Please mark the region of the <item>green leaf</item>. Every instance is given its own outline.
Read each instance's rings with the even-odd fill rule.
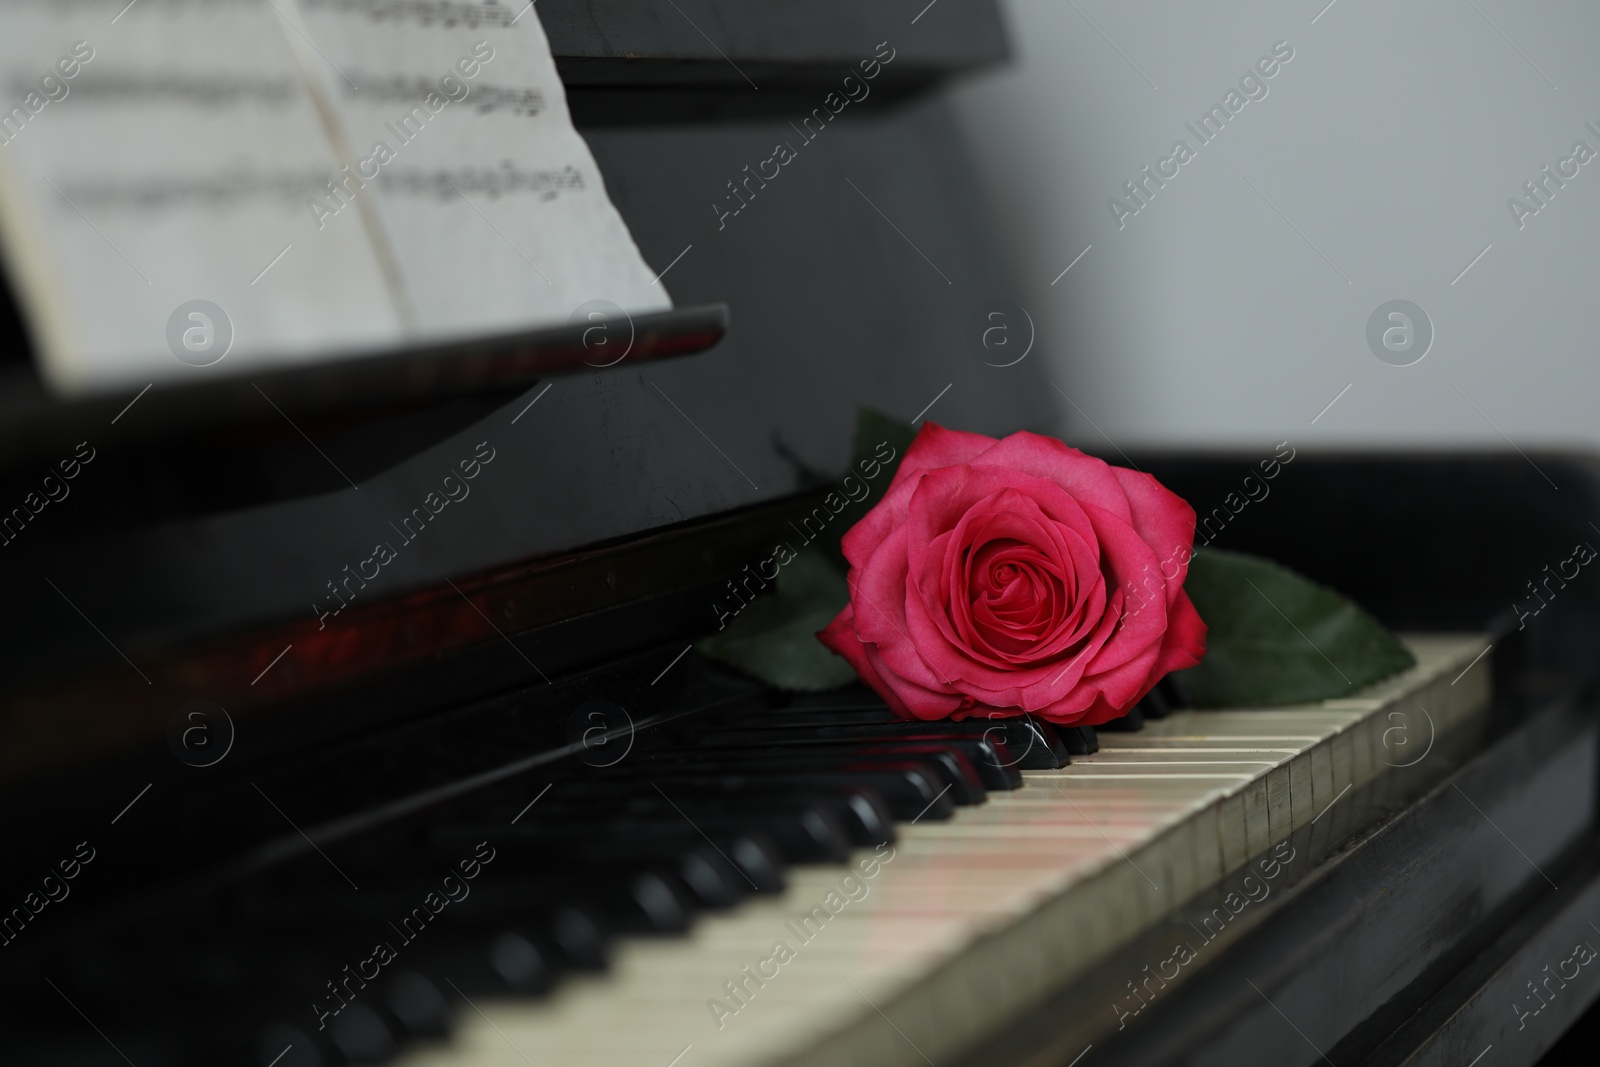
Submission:
[[[753,600],[726,629],[697,643],[696,648],[706,656],[735,667],[774,687],[792,691],[816,692],[840,687],[857,679],[849,664],[822,645],[815,637],[843,609],[849,597],[845,576],[821,551],[804,551],[797,554],[777,575],[776,592]]]
[[[726,629],[697,643],[700,653],[734,667],[782,690],[814,692],[837,688],[857,680],[849,664],[823,646],[814,635],[830,623],[847,604],[846,564],[838,544],[844,533],[881,499],[917,431],[914,427],[866,406],[859,410],[849,471],[868,486],[868,496],[850,505],[850,522],[842,519],[780,569],[774,592],[754,600]],[[884,463],[881,448],[887,442],[895,458]]]
[[[870,492],[862,508],[863,514],[882,499],[893,476],[917,432],[915,427],[868,407],[861,407],[858,412],[851,458],[851,471],[861,477],[876,457],[875,452],[884,441],[894,449],[895,459],[887,463],[881,463],[881,472],[868,482]]]
[[[1415,665],[1415,659],[1391,632],[1351,601],[1272,562],[1240,553],[1205,548],[1192,559],[1184,587],[1208,628],[1208,651],[1200,665],[1174,675],[1200,707],[1282,705],[1342,697]]]
[[[849,506],[849,521],[835,524],[817,542],[834,565],[842,571],[849,569],[841,545],[843,535],[884,497],[899,465],[917,432],[915,428],[871,408],[860,407],[858,413],[849,468],[845,473],[866,485],[868,495]],[[880,460],[884,443],[891,447],[894,458],[886,463]],[[876,470],[876,476],[868,478],[866,473]]]

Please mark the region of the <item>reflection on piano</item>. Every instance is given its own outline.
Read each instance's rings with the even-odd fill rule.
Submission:
[[[1414,644],[1418,667],[1369,691],[1314,707],[1198,711],[1164,683],[1124,720],[1093,730],[1024,719],[902,724],[862,688],[803,698],[773,692],[699,658],[690,643],[716,628],[719,591],[814,506],[860,402],[909,415],[934,400],[942,420],[980,430],[1053,429],[1040,361],[989,367],[959,339],[976,303],[1006,294],[1006,269],[934,86],[1004,53],[993,5],[941,5],[917,23],[851,4],[692,3],[640,20],[634,4],[543,0],[539,7],[577,118],[638,244],[687,309],[638,321],[635,353],[596,371],[576,330],[498,338],[256,380],[282,413],[237,382],[55,406],[37,388],[0,407],[3,499],[20,499],[86,436],[95,461],[0,554],[10,632],[0,646],[0,812],[8,851],[0,891],[0,1063],[169,1067],[811,1064],[825,1065],[1388,1064],[1535,1063],[1600,991],[1593,969],[1535,996],[1600,914],[1592,676],[1600,597],[1577,582],[1522,630],[1508,605],[1562,544],[1600,518],[1593,472],[1583,461],[1538,457],[1563,490],[1555,495],[1516,456],[1296,458],[1265,504],[1238,515],[1218,543],[1271,556],[1356,598]],[[888,35],[895,61],[726,233],[704,209]],[[311,609],[327,584],[485,438],[497,452],[471,489],[325,626]],[[1230,457],[1138,457],[1139,465],[1202,506],[1235,490],[1241,466]],[[5,372],[38,385],[19,357]]]

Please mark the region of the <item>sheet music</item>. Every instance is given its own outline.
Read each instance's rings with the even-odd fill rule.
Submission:
[[[584,302],[604,299],[636,314],[672,306],[610,202],[589,150],[570,123],[562,87],[532,5],[496,0],[0,0],[0,249],[48,382],[67,393],[134,387],[224,373],[437,340],[563,323]]]
[[[331,351],[391,347],[401,342],[401,321],[369,235],[359,225],[319,233],[303,203],[341,167],[286,38],[281,16],[262,0],[142,0],[123,11],[127,0],[3,0],[0,9],[0,247],[48,382],[64,392],[133,387],[213,373],[219,359],[229,371],[319,357]],[[197,299],[213,304],[226,318],[178,316],[184,359],[172,352],[168,330],[175,313]]]
[[[349,164],[340,197],[325,197],[323,210],[311,209],[326,233],[351,224],[352,209],[368,203],[397,262],[417,330],[429,338],[514,328],[535,321],[563,322],[587,301],[606,300],[631,313],[670,309],[671,301],[642,258],[607,195],[594,159],[568,117],[565,95],[538,17],[528,0],[296,0],[307,30],[300,52],[332,103]]]

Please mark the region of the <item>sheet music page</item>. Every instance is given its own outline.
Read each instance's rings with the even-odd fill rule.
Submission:
[[[348,159],[337,194],[314,199],[305,208],[326,236],[357,227],[359,210],[374,210],[381,235],[395,259],[419,333],[433,339],[566,322],[579,305],[601,299],[632,313],[670,309],[672,301],[642,258],[608,196],[589,149],[570,122],[565,95],[537,14],[528,0],[296,0],[307,33],[296,47],[328,96]]]
[[[283,14],[262,0],[0,0],[0,248],[47,380],[61,392],[133,387],[245,368],[321,358],[331,352],[393,348],[403,336],[396,284],[386,276],[370,235],[354,218],[320,228],[305,205],[342,167],[293,51]]]

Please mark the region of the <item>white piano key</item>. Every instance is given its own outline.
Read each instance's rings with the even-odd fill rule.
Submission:
[[[857,852],[850,865],[796,868],[785,891],[703,919],[687,938],[624,943],[609,973],[567,983],[545,1003],[485,1002],[463,1012],[455,1040],[408,1054],[403,1067],[518,1067],[555,1061],[573,1067],[669,1067],[733,1065],[917,1067],[949,1056],[1172,910],[1316,819],[1313,836],[1331,841],[1356,828],[1339,800],[1369,780],[1384,785],[1396,756],[1383,746],[1387,711],[1412,700],[1426,708],[1440,734],[1479,719],[1489,695],[1489,657],[1451,684],[1485,645],[1480,637],[1409,638],[1418,667],[1349,699],[1293,708],[1178,712],[1138,733],[1101,735],[1101,751],[1055,771],[1024,772],[1024,785],[942,822],[908,825],[870,879],[860,873],[872,850]],[[745,1001],[719,1025],[709,1005],[729,981],[744,982]],[[760,986],[745,977],[783,940],[795,955]],[[854,876],[853,900],[841,887],[846,875]]]
[[[1267,775],[1263,774],[1256,777],[1246,784],[1243,795],[1246,845],[1246,854],[1251,857],[1269,848],[1273,840],[1270,829]],[[1277,768],[1268,767],[1268,773]]]
[[[1235,792],[1225,797],[1219,802],[1218,818],[1224,869],[1230,871],[1242,866],[1249,858],[1246,846],[1244,805],[1242,793]]]

